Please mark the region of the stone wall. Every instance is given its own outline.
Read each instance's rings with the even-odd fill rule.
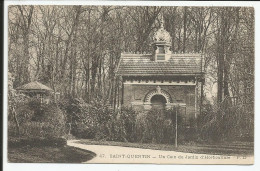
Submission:
[[[185,103],[186,105],[186,117],[189,118],[194,117],[195,113],[195,85],[160,85],[161,89],[166,91],[170,94],[173,101],[173,103]],[[132,106],[133,107],[137,110],[144,110],[144,109],[143,105],[146,94],[147,94],[151,91],[156,89],[157,85],[146,85],[128,84],[124,84],[124,90],[123,94],[124,96],[123,101],[123,105],[128,107]]]

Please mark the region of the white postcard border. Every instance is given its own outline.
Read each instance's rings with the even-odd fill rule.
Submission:
[[[251,2],[210,1],[212,2],[182,1],[161,2],[155,1],[12,1],[8,0],[10,1],[5,1],[4,8],[4,95],[3,132],[4,139],[3,148],[3,165],[4,169],[9,171],[18,170],[35,171],[33,170],[42,171],[55,171],[60,170],[64,171],[79,170],[119,170],[129,171],[136,170],[150,170],[154,171],[159,169],[168,170],[176,169],[177,170],[212,170],[210,171],[228,170],[226,169],[240,171],[247,169],[249,171],[253,171],[260,170],[260,149],[258,145],[260,144],[260,124],[259,126],[260,120],[258,114],[260,111],[260,106],[256,104],[260,103],[260,91],[256,88],[260,86],[260,67],[258,68],[258,64],[260,65],[260,59],[257,58],[260,56],[260,49],[258,48],[260,43],[260,37],[259,33],[260,27],[260,2]],[[8,43],[7,36],[8,36],[7,9],[8,5],[30,5],[28,4],[37,5],[74,5],[78,4],[87,5],[124,5],[161,6],[253,6],[255,9],[255,78],[255,149],[255,164],[251,166],[222,165],[169,165],[135,164],[29,164],[7,163],[7,85],[8,81],[7,77],[8,55],[7,51],[8,47]]]

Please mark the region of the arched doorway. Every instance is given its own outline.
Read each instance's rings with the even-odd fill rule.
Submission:
[[[153,96],[152,96],[151,100],[151,104],[152,108],[157,109],[165,109],[165,108],[167,101],[166,99],[163,95],[157,94]]]
[[[149,110],[153,107],[158,108],[168,108],[173,102],[173,101],[170,94],[165,90],[161,89],[161,87],[159,86],[157,86],[156,89],[154,89],[148,92],[145,97],[144,100],[144,108],[145,110]]]

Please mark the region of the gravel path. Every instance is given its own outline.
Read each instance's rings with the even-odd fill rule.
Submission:
[[[136,148],[116,146],[100,145],[92,145],[82,144],[77,141],[79,140],[70,140],[66,143],[71,146],[91,151],[97,154],[92,160],[90,160],[83,163],[142,163],[165,164],[254,164],[254,157],[232,156],[214,155],[202,154],[186,153],[182,152],[168,151],[156,150]]]

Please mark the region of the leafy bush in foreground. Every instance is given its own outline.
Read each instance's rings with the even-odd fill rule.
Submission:
[[[254,133],[254,115],[251,109],[249,110],[245,107],[249,106],[237,105],[238,106],[226,105],[229,103],[225,100],[223,103],[209,104],[204,105],[202,113],[197,119],[199,136],[199,140],[204,141],[210,142],[229,141],[240,141],[244,140],[249,141],[253,141]]]
[[[158,110],[154,109],[147,112],[143,112],[138,114],[137,116],[136,125],[136,130],[137,130],[136,134],[137,138],[136,141],[138,142],[151,143],[165,143],[172,144],[174,143],[175,135],[175,122],[176,114],[175,109],[167,110]],[[178,135],[179,141],[181,141],[185,138],[183,138],[184,130],[182,126],[182,118],[179,114],[178,117],[178,131],[182,133]]]
[[[65,133],[65,118],[62,111],[54,104],[40,104],[37,102],[31,102],[22,106],[16,110],[17,114],[17,120],[19,124],[19,136],[24,137],[30,138],[31,137],[40,137],[44,138],[51,137],[61,137],[66,134]],[[13,117],[9,118],[8,126],[8,130],[9,136],[17,136],[16,127],[18,126],[16,125]]]
[[[65,99],[60,103],[60,107],[66,111],[66,119],[67,125],[71,125],[70,131],[66,131],[79,138],[89,138],[99,140],[125,141],[135,142],[135,121],[136,115],[135,111],[129,108],[123,108],[119,111],[115,111],[107,104],[103,102],[98,100],[87,103],[82,99],[75,99],[71,98],[69,99]]]

